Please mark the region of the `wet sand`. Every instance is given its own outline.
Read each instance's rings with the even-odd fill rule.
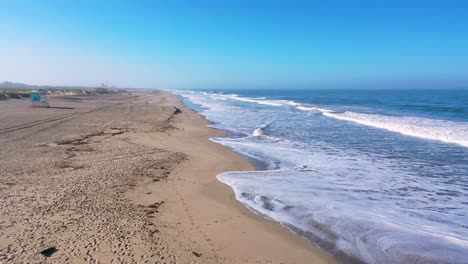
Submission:
[[[130,94],[54,97],[50,99],[51,108],[28,108],[29,102],[25,100],[0,100],[0,262],[57,263],[334,263],[330,257],[280,225],[252,213],[236,200],[231,189],[216,180],[216,174],[231,170],[254,170],[253,166],[241,156],[218,144],[209,141],[209,137],[221,136],[224,132],[206,127],[210,123],[200,115],[187,108],[174,96],[165,92],[137,92]]]

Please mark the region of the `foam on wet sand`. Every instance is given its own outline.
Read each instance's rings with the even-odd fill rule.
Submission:
[[[226,171],[254,170],[253,166],[239,155],[220,145],[209,140],[210,137],[222,136],[223,132],[207,127],[208,121],[183,105],[171,94],[160,92],[135,92],[130,95],[123,94],[50,98],[51,104],[68,108],[30,109],[26,100],[10,100],[0,102],[0,166],[2,170],[0,177],[0,260],[8,262],[43,262],[45,258],[53,263],[84,262],[108,263],[112,261],[120,262],[193,263],[332,263],[331,258],[278,224],[252,214],[236,200],[231,188],[217,181],[216,175]]]

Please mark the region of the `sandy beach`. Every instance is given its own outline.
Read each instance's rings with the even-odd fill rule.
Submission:
[[[210,141],[209,137],[222,136],[224,132],[207,127],[210,123],[204,117],[187,108],[172,93],[143,91],[126,94],[59,96],[49,98],[51,108],[30,108],[27,100],[12,99],[0,101],[0,263],[335,263],[328,255],[279,224],[252,213],[235,199],[232,189],[217,180],[215,175],[226,171],[255,169],[246,159],[227,148]]]

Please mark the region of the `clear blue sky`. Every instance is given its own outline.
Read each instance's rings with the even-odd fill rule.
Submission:
[[[98,85],[102,82],[125,86],[162,88],[277,87],[322,87],[367,85],[374,86],[420,86],[449,88],[468,85],[468,1],[417,1],[367,1],[363,0],[321,1],[244,1],[240,0],[132,1],[44,1],[0,0],[0,81],[5,80],[38,84],[69,85]]]

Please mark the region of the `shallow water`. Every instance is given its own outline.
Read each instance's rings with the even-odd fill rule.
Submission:
[[[176,91],[189,106],[202,113],[218,127],[234,132],[231,137],[211,139],[235,150],[255,162],[262,171],[250,172],[229,172],[218,175],[218,179],[234,188],[237,199],[256,212],[281,223],[345,262],[390,263],[468,263],[468,91],[289,91],[285,90],[265,91],[238,90],[234,91]]]

